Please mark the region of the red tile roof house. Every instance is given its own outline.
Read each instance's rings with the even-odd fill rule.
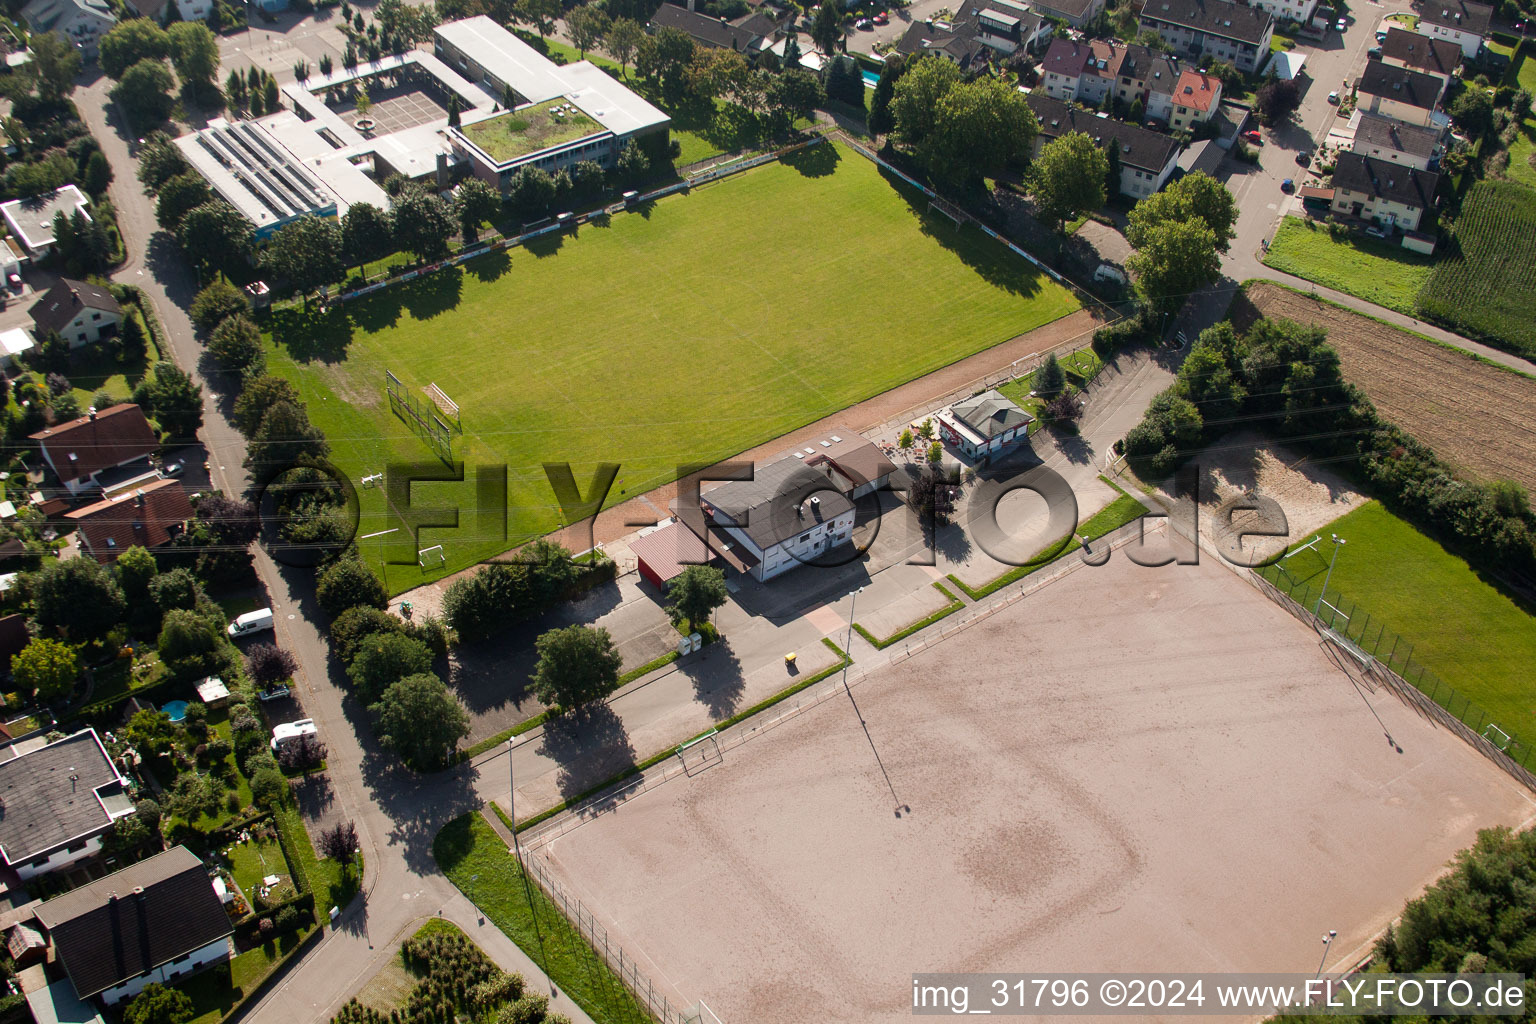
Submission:
[[[33,434],[30,439],[39,442],[44,457],[70,495],[80,495],[96,484],[96,477],[101,473],[147,457],[159,447],[155,433],[139,406],[127,403],[89,413],[85,416]]]
[[[169,543],[184,530],[186,522],[196,514],[184,489],[175,479],[160,479],[146,485],[66,514],[65,520],[77,527],[81,550],[104,564],[112,564],[123,551],[134,545],[152,549]]]

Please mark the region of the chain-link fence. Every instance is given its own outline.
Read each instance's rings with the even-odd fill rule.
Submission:
[[[1508,771],[1528,786],[1536,790],[1536,777],[1529,773],[1536,768],[1536,750],[1526,738],[1515,735],[1515,722],[1497,720],[1485,709],[1414,658],[1414,645],[1335,588],[1323,590],[1322,586],[1291,574],[1279,562],[1252,573],[1288,600],[1288,609],[1320,631],[1335,638],[1361,661],[1364,672],[1376,681],[1385,682],[1403,695],[1399,682],[1410,687],[1467,730],[1464,736]]]

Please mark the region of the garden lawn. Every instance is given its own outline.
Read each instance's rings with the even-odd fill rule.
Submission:
[[[1528,43],[1514,55],[1505,81],[1536,94],[1536,51]]]
[[[194,1015],[187,1024],[217,1024],[271,972],[280,958],[298,946],[309,932],[301,929],[235,956],[228,963],[209,968],[175,985],[192,999]]]
[[[454,457],[465,461],[463,483],[417,483],[408,496],[414,507],[447,506],[461,509],[457,528],[424,528],[415,544],[407,531],[363,543],[368,560],[391,559],[386,582],[393,593],[459,569],[563,524],[542,464],[568,461],[584,493],[598,462],[620,464],[609,505],[677,478],[680,466],[725,458],[1070,313],[1079,306],[1072,294],[990,239],[927,213],[927,202],[896,189],[872,164],[840,146],[824,144],[791,157],[524,248],[497,254],[322,312],[291,307],[270,318],[271,370],[294,381],[333,448],[334,461],[355,480],[406,459],[437,466],[429,447],[391,412],[382,387],[387,368],[424,404],[423,387],[436,382],[461,408],[464,434],[454,439]],[[401,495],[388,513],[382,488],[361,489],[360,535],[401,527]],[[505,464],[510,498],[503,529],[494,480],[479,495],[475,475]],[[447,564],[426,572],[416,567],[417,548],[445,545]]]
[[[232,844],[229,854],[232,873],[236,882],[248,898],[254,898],[254,894],[262,879],[270,875],[291,877],[290,868],[278,841],[263,840]]]
[[[1273,239],[1263,262],[1274,269],[1348,293],[1402,313],[1414,314],[1416,297],[1430,275],[1433,258],[1413,253],[1398,246],[1367,239],[1356,240],[1332,234],[1324,228],[1295,217],[1286,217]]]
[[[1526,119],[1508,150],[1508,162],[1506,174],[1512,180],[1531,187],[1536,187],[1536,168],[1532,164],[1532,159],[1536,154],[1536,119]],[[1536,61],[1532,61],[1533,69],[1536,69]]]
[[[345,907],[357,889],[357,880],[364,873],[361,853],[348,871],[344,872],[340,864],[329,858],[321,859],[313,848],[297,807],[290,804],[274,811],[273,818],[287,843],[286,852],[292,867],[306,879],[308,888],[314,895],[316,916],[321,919],[331,907]]]
[[[1536,746],[1536,721],[1532,717],[1536,691],[1529,667],[1536,663],[1536,618],[1503,592],[1481,578],[1467,563],[1373,500],[1329,525],[1328,530],[1348,542],[1338,553],[1329,591],[1356,605],[1355,619],[1366,613],[1412,645],[1412,659],[1484,709],[1503,730]],[[1309,552],[1287,560],[1286,569],[1315,596],[1328,571],[1325,559]],[[1368,631],[1373,638],[1379,628],[1373,624]]]
[[[444,873],[488,918],[543,968],[553,982],[585,1011],[596,1024],[606,1024],[649,1019],[610,969],[537,886],[525,887],[517,862],[491,826],[477,813],[469,813],[445,825],[434,840],[433,854]],[[527,894],[532,891],[533,908]]]

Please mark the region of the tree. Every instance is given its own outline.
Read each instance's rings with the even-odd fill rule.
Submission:
[[[96,150],[89,156],[83,175],[82,187],[90,195],[98,199],[104,196],[113,178],[113,173],[105,156],[100,150]]]
[[[627,66],[633,61],[645,35],[645,29],[636,21],[627,17],[620,17],[613,21],[606,34],[606,48],[621,65],[621,75],[627,77]]]
[[[351,205],[341,222],[342,250],[349,265],[356,265],[360,270],[365,263],[388,256],[393,244],[393,229],[388,213],[370,203],[359,203]]]
[[[159,575],[149,582],[148,588],[150,599],[159,613],[163,614],[173,610],[197,611],[207,598],[195,575],[183,566]]]
[[[975,180],[986,174],[1001,171],[1009,164],[1023,161],[1029,154],[1038,124],[1022,93],[1000,80],[988,77],[953,85],[938,101],[932,133],[924,147],[930,172],[937,177],[956,182]]]
[[[36,619],[45,635],[63,636],[76,643],[84,643],[101,638],[122,621],[126,605],[121,587],[106,567],[89,558],[76,558],[64,561],[47,560],[34,579],[32,590]]]
[[[159,362],[155,366],[152,376],[146,384],[150,405],[162,430],[171,437],[177,439],[195,439],[196,431],[202,426],[202,388],[184,371],[171,362]]]
[[[11,659],[11,670],[17,685],[26,693],[34,694],[39,701],[50,703],[69,694],[79,674],[80,667],[76,649],[71,645],[51,638],[37,637]]]
[[[566,28],[572,42],[577,48],[582,59],[586,59],[587,51],[594,48],[602,40],[610,26],[610,19],[600,8],[593,4],[584,4],[570,11],[565,18]]]
[[[80,69],[82,60],[80,51],[56,31],[30,35],[28,46],[32,54],[31,68],[34,72],[39,98],[49,102],[54,102],[69,95],[74,89],[74,80]]]
[[[111,96],[124,107],[135,121],[156,125],[166,120],[176,103],[172,92],[175,86],[175,78],[161,59],[146,58],[137,62],[125,71],[118,83],[111,91]]]
[[[226,496],[218,493],[208,493],[198,500],[196,512],[197,521],[207,527],[215,538],[222,544],[244,547],[255,539],[259,531],[259,518],[254,505],[248,500]]]
[[[486,639],[524,615],[522,606],[526,597],[526,566],[493,561],[472,574],[459,577],[446,590],[443,601],[443,617],[460,636],[462,642],[471,643]]]
[[[892,131],[895,125],[891,109],[896,84],[908,65],[900,54],[892,54],[886,58],[870,102],[867,125],[871,133],[877,135],[886,134]]]
[[[129,1003],[123,1014],[124,1024],[184,1024],[194,1016],[194,1005],[190,997],[180,989],[163,987],[159,982],[151,982]]]
[[[120,79],[129,67],[146,58],[160,60],[171,55],[171,39],[168,32],[150,18],[133,18],[119,22],[100,39],[98,46],[98,61],[103,71],[112,79]]]
[[[695,45],[691,37],[679,29],[668,25],[650,34],[643,36],[637,50],[635,61],[637,73],[650,81],[659,81],[665,94],[677,96],[695,51]]]
[[[322,609],[333,618],[354,607],[363,606],[382,608],[387,607],[388,595],[383,583],[370,567],[357,558],[343,558],[322,573],[317,583],[316,598]]]
[[[1029,179],[1030,187],[1043,215],[1058,227],[1079,214],[1102,206],[1106,200],[1107,158],[1085,133],[1071,132],[1047,143],[1031,167]]]
[[[157,645],[162,660],[172,672],[184,678],[190,678],[216,673],[222,667],[225,640],[223,622],[189,609],[178,608],[168,611],[165,615]]]
[[[433,654],[422,641],[399,633],[380,633],[366,638],[359,643],[347,672],[354,689],[365,704],[373,702],[393,683],[408,676],[426,672],[431,669]]]
[[[181,151],[167,134],[161,131],[154,131],[147,137],[137,153],[139,163],[137,176],[149,194],[156,194],[165,182],[190,169]],[[121,24],[135,24],[137,19]]]
[[[830,56],[836,53],[844,38],[845,28],[840,0],[825,0],[818,7],[811,26],[810,35],[817,48],[823,55]]]
[[[538,637],[535,643],[538,660],[531,682],[531,690],[542,703],[564,709],[576,709],[607,697],[618,685],[622,659],[608,631],[604,628],[575,625],[548,631]]]
[[[394,200],[391,211],[395,244],[401,249],[412,253],[424,261],[441,258],[447,253],[449,240],[454,232],[455,226],[451,210],[440,197],[419,185],[413,184],[406,187]]]
[[[280,768],[286,773],[307,773],[321,767],[327,756],[326,745],[313,734],[305,734],[280,745],[277,754],[277,761]]]
[[[1137,289],[1150,305],[1165,311],[1177,310],[1193,292],[1217,280],[1220,273],[1220,263],[1215,234],[1201,221],[1186,222],[1168,221],[1149,229],[1137,251],[1128,258],[1127,265],[1137,276]]]
[[[790,69],[780,73],[770,84],[765,98],[768,108],[769,119],[776,124],[777,131],[782,132],[788,131],[795,120],[809,118],[813,115],[816,109],[825,103],[825,95],[820,82],[815,74],[801,69]]]
[[[242,292],[237,288],[222,279],[213,282],[197,293],[191,304],[189,312],[191,319],[198,329],[206,334],[212,331],[228,317],[249,312],[250,307]]]
[[[824,90],[829,100],[835,100],[846,103],[860,110],[864,109],[865,85],[857,62],[851,57],[843,55],[832,59],[825,64],[822,70]]]
[[[177,231],[188,213],[213,199],[214,195],[204,178],[198,173],[189,170],[164,182],[159,188],[156,209],[156,218],[160,226],[173,233]]]
[[[448,113],[448,123],[449,127],[461,127],[461,112],[459,100],[457,93],[452,93],[450,97]]]
[[[263,258],[263,267],[287,280],[304,298],[306,304],[310,292],[340,281],[344,271],[342,231],[333,219],[318,217],[301,217],[278,230],[272,238]]]
[[[265,368],[265,356],[259,330],[249,317],[243,314],[237,314],[228,318],[213,331],[208,344],[208,351],[225,369],[242,374],[254,367],[258,371]]]
[[[718,568],[702,565],[688,565],[671,583],[667,590],[667,612],[674,626],[682,627],[685,623],[693,630],[708,622],[713,611],[726,603],[728,596],[723,572]]]
[[[953,513],[960,488],[957,481],[951,475],[946,475],[938,465],[930,461],[929,468],[918,473],[912,480],[907,497],[909,505],[917,515],[925,531],[933,529],[948,522]]]
[[[469,718],[462,705],[435,674],[424,672],[409,676],[391,685],[372,708],[377,717],[376,734],[381,744],[397,753],[408,766],[421,770],[436,768],[450,763],[455,755],[458,740],[470,734]]]
[[[170,55],[178,76],[185,82],[200,88],[212,88],[220,63],[217,39],[207,25],[199,21],[174,23],[168,30],[170,42]]]
[[[342,866],[344,872],[355,861],[360,848],[359,840],[354,823],[348,820],[322,830],[318,846],[320,854]]]
[[[1235,235],[1237,212],[1234,196],[1224,185],[1202,172],[1196,171],[1169,185],[1162,191],[1140,201],[1130,212],[1125,233],[1132,246],[1140,248],[1152,227],[1170,221],[1200,221],[1210,228],[1220,250],[1225,252]]]
[[[890,108],[894,132],[899,140],[908,145],[919,146],[932,134],[936,123],[939,100],[960,81],[960,71],[952,61],[936,56],[926,56],[910,64],[895,83]]]
[[[501,211],[502,202],[500,193],[478,178],[470,178],[458,187],[456,198],[456,209],[464,242],[469,243],[477,241],[480,225],[495,218]]]
[[[1492,133],[1494,126],[1494,108],[1491,99],[1483,89],[1473,86],[1464,86],[1461,92],[1451,104],[1448,111],[1456,124],[1469,138],[1474,140],[1486,137]]]
[[[1259,86],[1254,96],[1254,107],[1262,123],[1272,126],[1289,118],[1300,105],[1299,89],[1293,80],[1271,79]]]
[[[141,624],[147,625],[152,619],[157,631],[159,616],[149,595],[149,586],[159,573],[159,567],[154,555],[140,545],[133,545],[120,554],[114,566],[130,616],[138,619]]]
[[[515,8],[521,20],[532,25],[542,41],[554,27],[562,12],[560,0],[516,0]]]
[[[1038,395],[1048,398],[1054,397],[1062,391],[1066,384],[1065,372],[1057,359],[1055,353],[1051,353],[1033,377],[1033,389]]]
[[[245,655],[247,672],[251,680],[259,689],[266,690],[293,677],[298,667],[297,660],[292,653],[276,646],[272,643],[262,643],[251,646]]]
[[[300,407],[302,403],[295,386],[285,379],[269,376],[261,376],[246,381],[236,401],[232,419],[238,430],[249,439],[255,435],[268,411],[280,402]]]
[[[249,220],[224,199],[215,199],[190,211],[183,220],[177,238],[189,259],[202,268],[236,266],[244,262],[250,250],[254,228]]]
[[[248,780],[253,801],[260,807],[269,809],[282,805],[289,794],[289,788],[287,780],[275,764],[264,764],[253,772]]]
[[[244,463],[259,483],[268,482],[280,471],[302,464],[307,459],[324,458],[331,450],[322,432],[311,424],[303,407],[285,401],[274,404],[267,410],[255,432],[250,436]]]
[[[541,168],[530,165],[525,165],[514,172],[508,184],[507,202],[522,216],[533,216],[546,212],[555,199],[555,184],[550,174]]]

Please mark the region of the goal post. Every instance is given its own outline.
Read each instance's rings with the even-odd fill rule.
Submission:
[[[963,222],[959,213],[949,208],[943,201],[936,199],[931,199],[928,205],[929,212],[936,212],[950,221],[957,230],[962,227]]]
[[[1510,735],[1490,721],[1483,731],[1482,736],[1497,747],[1501,751],[1507,751],[1511,740]]]
[[[443,545],[439,544],[418,550],[418,564],[420,568],[437,567],[446,564],[446,557]]]
[[[678,746],[674,752],[686,773],[690,774],[699,769],[722,759],[722,753],[718,741],[718,730],[713,728],[706,732]]]
[[[423,388],[426,394],[440,412],[451,421],[455,429],[462,434],[460,407],[434,382]]]

